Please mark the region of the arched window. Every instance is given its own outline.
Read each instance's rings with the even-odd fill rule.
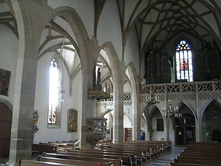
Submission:
[[[48,120],[48,124],[56,124],[57,117],[57,113],[59,97],[60,86],[59,85],[59,72],[57,63],[55,58],[54,57],[51,61],[50,68],[50,73],[49,90],[49,103]]]
[[[184,40],[181,40],[179,44],[177,45],[176,50],[176,56],[175,61],[176,59],[176,76],[177,80],[191,82],[193,81],[193,70],[192,53],[191,48],[189,44]]]

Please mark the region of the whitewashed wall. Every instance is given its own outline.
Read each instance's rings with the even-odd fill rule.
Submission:
[[[36,134],[35,132],[34,142],[36,143],[40,142],[57,141],[61,141],[74,140],[79,138],[79,132],[73,133],[68,133],[67,128],[67,115],[68,109],[72,108],[77,110],[78,112],[80,107],[81,93],[82,90],[81,85],[81,72],[79,72],[73,82],[73,85],[72,96],[69,95],[69,79],[66,71],[63,72],[64,80],[64,85],[63,85],[65,92],[65,100],[62,104],[61,109],[61,128],[57,128],[53,129],[47,127],[48,105],[49,82],[49,71],[50,61],[53,55],[54,54],[47,54],[38,61],[37,80],[36,84],[35,105],[35,110],[38,110],[39,114],[39,120],[37,125],[38,125],[39,130]],[[78,130],[79,128],[81,126],[78,126]],[[80,113],[77,114],[80,115]],[[77,118],[80,119],[80,117]]]
[[[14,94],[15,84],[16,68],[17,64],[18,46],[18,40],[14,33],[5,26],[4,25],[0,25],[0,64],[0,68],[10,71],[11,73],[9,88],[9,96],[2,96],[1,94],[0,98],[7,100],[12,104],[13,104]]]

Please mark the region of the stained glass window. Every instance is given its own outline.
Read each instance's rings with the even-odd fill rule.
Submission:
[[[191,46],[185,40],[181,40],[179,44],[177,45],[176,50],[176,74],[177,80],[179,80],[191,82],[193,81],[193,70],[192,55]]]
[[[48,120],[48,124],[56,124],[56,114],[58,102],[59,94],[58,96],[59,86],[59,72],[56,60],[54,59],[51,60],[50,70],[49,93],[49,105]]]

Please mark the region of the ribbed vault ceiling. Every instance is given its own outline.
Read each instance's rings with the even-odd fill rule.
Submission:
[[[219,46],[220,44],[220,23],[221,9],[220,11],[221,4],[221,0],[117,0],[120,15],[122,23],[122,27],[124,34],[124,39],[126,41],[131,28],[135,25],[137,31],[137,35],[141,52],[147,49],[154,47],[163,48],[165,44],[175,36],[181,33],[186,33],[201,40],[209,40],[207,41],[215,40]]]
[[[181,33],[186,33],[200,40],[216,41],[217,45],[221,45],[220,39],[221,9],[221,0],[112,0],[116,2],[118,8],[121,25],[123,40],[122,45],[124,46],[132,29],[136,29],[138,44],[141,52],[153,48],[153,47],[164,48],[165,44],[175,36]],[[16,23],[10,0],[0,0],[0,24],[7,25],[18,37]],[[60,42],[65,38],[69,38],[62,44],[68,43],[73,45],[78,52],[77,46],[71,33],[65,34],[64,21],[60,21],[61,25],[53,20],[52,30],[56,31],[56,36],[60,37],[57,43],[55,41],[54,44],[62,43]],[[96,37],[100,14],[101,16],[104,11],[104,7],[107,2],[106,0],[94,0],[95,14],[94,36]],[[49,25],[45,28],[48,29]]]

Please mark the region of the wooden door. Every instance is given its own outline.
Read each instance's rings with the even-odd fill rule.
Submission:
[[[4,103],[0,102],[0,157],[5,156],[9,156],[10,142],[11,129],[12,113],[11,109]]]
[[[184,141],[185,135],[184,137],[185,132],[184,131],[184,127],[178,126],[176,126],[175,131],[175,136],[176,140],[175,138],[176,143],[174,144],[179,145],[184,145]]]
[[[195,141],[195,120],[194,116],[190,115],[185,115],[184,113],[183,117],[179,118],[178,117],[175,121],[175,132],[174,130],[175,138],[175,145],[182,145],[186,146],[187,145],[191,142]]]
[[[125,142],[131,141],[132,139],[132,128],[125,128],[124,131],[124,138]]]

